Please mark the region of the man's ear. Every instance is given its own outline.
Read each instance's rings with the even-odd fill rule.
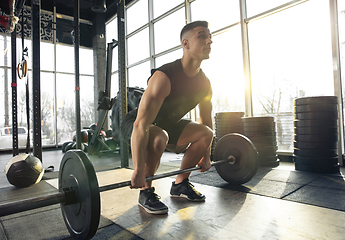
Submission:
[[[182,42],[182,46],[187,49],[189,49],[189,43],[187,39],[183,39]]]

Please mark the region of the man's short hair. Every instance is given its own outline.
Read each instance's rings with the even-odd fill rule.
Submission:
[[[196,21],[189,23],[185,25],[181,31],[180,36],[180,37],[181,43],[183,39],[182,38],[185,33],[195,28],[200,26],[208,28],[208,22],[206,21]]]

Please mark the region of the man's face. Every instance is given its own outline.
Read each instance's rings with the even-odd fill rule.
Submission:
[[[200,59],[201,60],[208,59],[210,54],[212,41],[212,37],[208,28],[200,26],[199,26],[190,31],[186,37],[187,43],[185,43],[188,50],[190,54],[191,54],[196,58]]]

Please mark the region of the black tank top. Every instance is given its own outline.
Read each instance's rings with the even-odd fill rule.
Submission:
[[[163,103],[154,122],[156,124],[160,126],[161,125],[169,124],[178,122],[185,115],[199,104],[201,100],[207,96],[210,92],[210,88],[211,88],[209,80],[205,75],[201,69],[197,75],[192,78],[188,77],[184,72],[182,67],[181,58],[175,61],[164,65],[157,69],[151,69],[151,77],[156,70],[164,72],[168,77],[170,81],[171,85],[171,89],[170,93],[166,98]]]

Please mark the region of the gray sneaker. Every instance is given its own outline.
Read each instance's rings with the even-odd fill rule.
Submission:
[[[205,196],[196,190],[192,184],[190,183],[188,178],[186,179],[184,179],[181,183],[177,184],[176,185],[174,181],[172,184],[172,185],[170,193],[172,197],[180,197],[185,198],[191,201],[195,201],[198,202],[203,201],[205,200]]]
[[[140,190],[139,199],[139,206],[143,207],[145,210],[147,212],[151,214],[165,214],[168,212],[168,208],[165,204],[160,201],[160,197],[153,191],[155,191],[154,187],[151,188],[143,190]]]

